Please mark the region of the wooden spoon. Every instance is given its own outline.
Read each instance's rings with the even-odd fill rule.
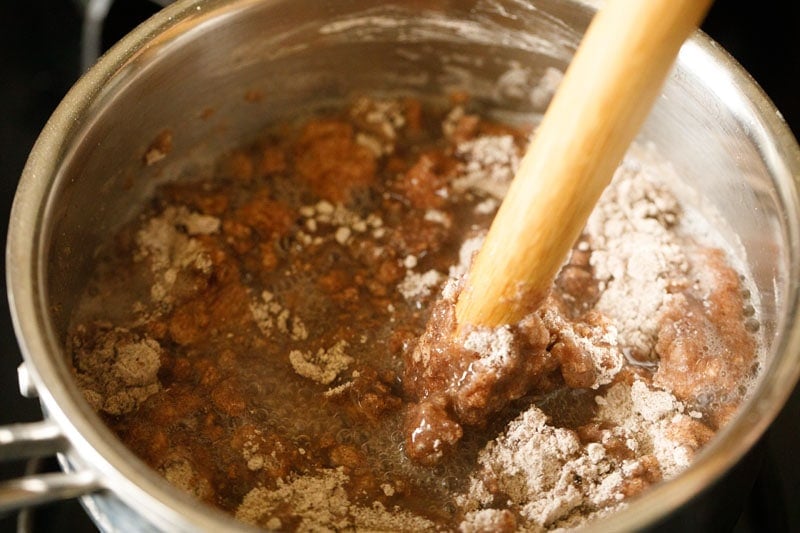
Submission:
[[[516,322],[541,304],[597,201],[645,119],[657,96],[682,44],[697,27],[711,4],[711,0],[608,0],[592,21],[523,159],[507,194],[474,261],[456,305],[456,314],[459,326],[472,325],[493,327]]]

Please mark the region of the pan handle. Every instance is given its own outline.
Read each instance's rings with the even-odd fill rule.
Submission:
[[[65,473],[51,473],[28,476],[13,480],[0,483],[0,516],[14,511],[55,501],[75,498],[100,489],[96,474],[88,471]]]
[[[52,455],[67,448],[67,441],[58,425],[54,422],[45,420],[38,422],[0,426],[0,461],[4,461]]]
[[[75,498],[102,488],[97,474],[87,470],[74,472],[32,475],[0,482],[0,516],[19,509],[59,500]],[[68,447],[68,442],[61,430],[55,422],[46,420],[38,422],[0,426],[0,461],[6,461],[47,456],[65,451]]]

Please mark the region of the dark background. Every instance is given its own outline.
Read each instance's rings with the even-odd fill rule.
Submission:
[[[17,182],[30,149],[50,114],[79,75],[79,51],[81,15],[78,3],[72,0],[0,0],[0,232],[4,245],[10,208]],[[717,0],[702,28],[732,54],[751,74],[775,103],[797,136],[800,132],[800,5],[794,0],[751,1]],[[796,389],[791,399],[760,444],[764,453],[759,474],[743,509],[730,509],[741,516],[733,531],[739,533],[770,531],[800,531],[800,389]],[[41,416],[37,402],[19,397],[16,381],[16,369],[21,359],[11,326],[6,300],[0,297],[0,424],[39,420]],[[80,506],[74,502],[44,506],[28,517],[30,531],[92,531],[93,527]],[[110,44],[156,10],[156,6],[147,0],[117,0],[107,20],[104,41]],[[21,474],[24,464],[0,464],[0,480]],[[0,533],[16,531],[17,516],[0,517]]]

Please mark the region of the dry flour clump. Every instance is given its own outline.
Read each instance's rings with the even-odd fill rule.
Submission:
[[[79,327],[73,340],[73,361],[78,383],[87,400],[95,410],[102,411],[112,415],[121,415],[135,411],[146,399],[162,389],[157,375],[161,362],[162,349],[158,342],[146,336],[140,336],[123,328],[114,328],[98,335],[89,342],[83,340],[87,329]]]
[[[594,376],[592,384],[581,384],[596,390],[601,385],[610,384],[622,368],[624,363],[624,356],[619,344],[617,328],[598,315],[594,315],[599,324],[574,323],[566,319],[552,307],[547,307],[542,314],[542,321],[550,331],[558,331],[557,336],[560,343],[568,343],[576,347],[591,360]]]
[[[511,531],[516,529],[516,519],[511,511],[496,509],[479,509],[481,510],[471,511],[467,513],[464,521],[460,524],[459,531],[462,533],[483,533],[495,531]]]
[[[290,362],[295,371],[300,375],[326,385],[334,381],[338,375],[355,360],[344,351],[348,343],[342,340],[327,349],[320,348],[316,354],[298,350],[292,350],[289,355]]]
[[[137,250],[134,256],[134,261],[148,261],[154,278],[151,290],[151,296],[154,302],[168,304],[174,302],[171,292],[181,272],[185,270],[209,274],[212,268],[212,262],[200,241],[192,237],[198,235],[210,235],[218,232],[221,223],[218,218],[191,212],[185,207],[168,206],[159,216],[151,217],[136,235]]]
[[[368,233],[378,240],[386,234],[381,217],[372,213],[363,218],[341,204],[333,204],[324,199],[315,204],[301,206],[298,211],[302,221],[301,225],[303,229],[297,232],[296,239],[305,246],[321,244],[326,238],[321,235],[324,230],[329,233],[328,238],[332,238],[341,245],[346,245],[354,238]]]
[[[537,408],[533,406],[509,424],[502,435],[488,444],[479,456],[480,473],[471,478],[469,492],[461,497],[459,502],[468,512],[491,508],[496,495],[503,494],[507,499],[508,506],[533,523],[543,527],[551,524],[582,504],[584,499],[581,486],[574,483],[577,461],[582,455],[583,447],[573,431],[553,427],[547,424],[547,417]],[[461,529],[470,529],[465,523]]]
[[[511,358],[515,356],[517,351],[514,345],[514,337],[508,325],[492,329],[488,328],[477,328],[470,332],[464,342],[464,347],[469,350],[478,353],[480,356],[479,363],[486,367],[497,370],[501,370],[509,365]]]
[[[611,318],[618,330],[620,346],[636,359],[652,359],[655,339],[663,306],[668,301],[670,292],[685,284],[689,265],[675,231],[681,211],[677,199],[662,186],[653,182],[635,165],[627,163],[619,168],[611,186],[607,188],[589,219],[585,230],[591,240],[592,253],[590,261],[602,290],[596,309]]]
[[[511,135],[484,135],[458,144],[456,148],[456,155],[462,161],[458,176],[453,182],[454,189],[459,192],[470,190],[476,190],[501,200],[505,195],[519,165],[520,160],[514,139]]]
[[[444,279],[444,275],[435,270],[429,270],[423,273],[418,273],[411,270],[408,270],[404,279],[398,284],[397,288],[406,300],[410,301],[423,299],[431,295],[433,289],[439,285]]]
[[[210,482],[199,474],[189,461],[185,458],[175,454],[176,455],[166,460],[159,470],[165,478],[168,481],[174,486],[201,500],[209,498],[213,493]]]
[[[276,489],[257,487],[246,494],[235,514],[236,518],[246,523],[271,529],[282,529],[283,523],[272,516],[277,512],[285,513],[287,508],[291,510],[291,518],[298,520],[293,530],[301,532],[342,531],[435,531],[433,523],[407,511],[388,509],[377,500],[369,507],[350,503],[345,487],[350,479],[340,468],[324,470],[316,475],[296,476],[286,482],[278,478]]]
[[[398,100],[379,100],[363,97],[357,100],[350,110],[350,114],[360,131],[356,135],[356,142],[369,149],[377,156],[392,154],[394,151],[399,132],[405,127],[406,121],[404,109]]]
[[[706,426],[685,412],[685,405],[679,401],[669,392],[652,388],[642,381],[637,380],[630,386],[624,383],[614,384],[604,396],[595,398],[599,408],[597,420],[612,425],[609,436],[626,442],[629,449],[639,455],[652,455],[657,461],[663,477],[668,478],[675,476],[687,467],[698,450],[713,436],[713,432]]]
[[[683,405],[667,392],[652,389],[641,381],[635,381],[631,387],[621,382],[613,385],[605,396],[598,396],[599,411],[594,421],[599,429],[599,442],[582,442],[575,431],[551,426],[546,416],[538,407],[531,407],[510,423],[499,437],[489,443],[479,456],[480,472],[471,478],[469,491],[457,499],[467,513],[461,531],[483,531],[478,524],[507,518],[500,513],[507,507],[524,519],[523,529],[551,529],[559,527],[576,527],[602,513],[608,513],[626,497],[663,477],[671,477],[687,466],[696,451],[704,442],[705,435],[699,423],[682,414]],[[687,445],[686,435],[695,430],[693,445]],[[503,498],[502,508],[493,508],[501,494]]]
[[[250,311],[256,323],[264,336],[268,338],[273,335],[276,330],[281,334],[290,336],[291,340],[298,341],[308,339],[308,331],[304,323],[299,317],[291,315],[291,312],[280,304],[272,293],[268,291],[262,291],[260,298],[255,300],[250,303]]]

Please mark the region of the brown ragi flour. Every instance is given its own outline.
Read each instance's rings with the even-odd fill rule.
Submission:
[[[450,494],[457,523],[447,526],[387,502],[403,489],[402,482],[388,478],[380,486],[380,497],[371,502],[352,497],[349,455],[360,453],[343,446],[336,466],[309,470],[287,468],[290,460],[301,466],[310,451],[250,427],[238,458],[252,474],[270,473],[272,482],[256,481],[244,494],[234,513],[239,520],[267,528],[303,531],[418,531],[452,529],[471,532],[572,528],[609,513],[645,488],[682,471],[719,426],[696,400],[672,395],[668,374],[655,385],[653,375],[659,364],[659,333],[690,288],[701,297],[714,292],[713,282],[698,274],[698,246],[682,226],[682,207],[659,178],[632,161],[626,161],[601,199],[565,267],[590,272],[597,294],[578,305],[594,319],[579,324],[558,305],[547,305],[540,315],[545,329],[559,332],[559,340],[579,347],[593,367],[592,379],[576,395],[558,389],[532,398],[497,434],[487,438],[465,483]],[[73,329],[70,348],[79,385],[94,409],[114,417],[131,413],[163,388],[158,373],[165,350],[155,338],[131,330],[169,314],[184,295],[208,284],[216,264],[203,243],[226,229],[218,217],[170,205],[159,214],[143,221],[132,235],[135,252],[130,269],[148,280],[146,291],[131,304],[130,328],[95,321]],[[368,337],[343,339],[318,347],[311,324],[277,291],[248,289],[243,313],[264,342],[279,341],[286,344],[285,363],[302,379],[320,388],[319,401],[346,396],[364,379],[357,367],[357,351]],[[499,131],[467,136],[479,119],[457,105],[443,120],[442,131],[459,163],[450,176],[450,186],[435,192],[445,199],[448,194],[471,196],[476,216],[493,215],[519,163],[520,150],[512,136]],[[297,223],[291,241],[301,249],[333,244],[354,249],[367,240],[379,243],[393,234],[380,213],[359,214],[340,203],[321,199],[290,214]],[[471,228],[463,238],[458,260],[448,268],[421,268],[425,252],[395,257],[394,294],[413,308],[456,297],[472,257],[481,245],[485,229]],[[407,123],[397,102],[360,99],[349,114],[356,126],[355,143],[372,155],[359,152],[366,159],[392,155]],[[473,331],[466,341],[466,348],[481,354],[478,364],[499,371],[517,353],[513,336],[508,328]],[[169,481],[202,499],[213,491],[204,474],[181,454],[167,452],[159,469]],[[454,223],[450,214],[431,206],[424,213],[425,222],[449,231]],[[568,428],[551,405],[564,405],[567,412],[580,410]],[[173,324],[172,338],[180,344],[191,335]],[[265,252],[263,260],[269,267],[274,260]]]

